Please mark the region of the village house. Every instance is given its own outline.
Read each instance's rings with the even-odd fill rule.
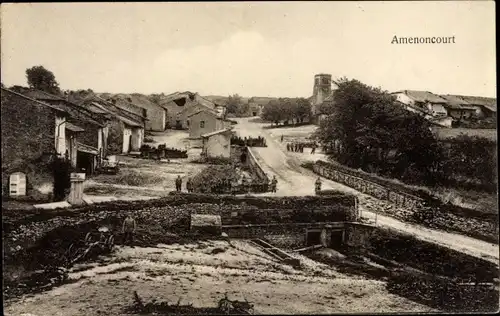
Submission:
[[[170,128],[181,129],[188,129],[188,116],[192,114],[193,110],[187,110],[193,107],[197,107],[194,111],[195,112],[202,107],[207,108],[218,113],[219,116],[224,117],[225,115],[225,107],[202,97],[197,93],[187,92],[178,92],[165,96],[160,102],[161,106],[167,109],[167,121]]]
[[[122,109],[103,99],[93,94],[90,94],[83,97],[73,97],[74,102],[78,103],[78,105],[85,108],[107,122],[106,123],[107,128],[104,137],[107,146],[105,155],[122,154],[139,151],[143,144],[144,140],[144,129],[145,121],[140,117]]]
[[[164,131],[167,127],[167,109],[149,100],[147,96],[136,94],[102,94],[99,96],[112,103],[116,106],[140,116],[146,118],[145,129],[149,131]]]
[[[54,156],[65,157],[75,163],[78,137],[84,129],[68,121],[71,116],[63,107],[39,101],[14,91],[1,88],[1,113],[2,179],[2,187],[5,193],[9,180],[9,175],[14,172],[20,172],[24,174],[29,187],[38,192],[46,194],[51,192],[51,186],[53,182],[51,171],[48,167]]]
[[[202,151],[201,156],[207,158],[214,158],[218,157],[225,158],[230,158],[231,144],[232,130],[229,128],[224,129],[201,135],[202,141]]]
[[[105,143],[106,125],[94,119],[91,112],[71,102],[66,98],[54,95],[38,90],[25,88],[21,93],[36,100],[62,108],[70,115],[67,121],[68,126],[79,126],[80,128],[73,127],[68,129],[73,133],[79,133],[78,141],[71,146],[67,145],[70,159],[73,167],[90,175],[99,167],[102,160],[105,156]]]
[[[225,120],[219,115],[213,111],[206,109],[201,109],[196,112],[189,115],[189,137],[192,139],[197,139],[201,138],[201,135],[213,132],[224,129],[231,126],[229,122]]]
[[[448,101],[430,92],[426,91],[404,90],[390,93],[395,96],[397,100],[403,104],[414,106],[418,108],[422,109],[426,111],[431,115],[435,117],[445,117],[449,115],[446,108]]]
[[[476,112],[479,107],[473,106],[463,99],[453,95],[439,95],[444,99],[448,101],[448,102],[445,106],[450,117],[457,121],[468,120],[476,116]]]
[[[483,119],[492,118],[496,116],[497,108],[497,104],[496,98],[479,97],[475,96],[451,95],[447,95],[448,97],[452,97],[456,99],[462,100],[466,102],[468,107],[474,108],[475,112],[475,117],[479,119]]]

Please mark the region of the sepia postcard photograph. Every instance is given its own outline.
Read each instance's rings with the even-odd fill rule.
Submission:
[[[0,7],[1,53],[1,124],[3,284],[3,316],[47,316],[401,314],[498,313],[500,300],[495,1],[264,1],[200,2],[2,3]]]

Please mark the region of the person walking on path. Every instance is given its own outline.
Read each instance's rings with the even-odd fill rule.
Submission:
[[[284,138],[283,134],[282,136],[281,134],[281,142],[283,142]]]
[[[182,179],[180,175],[179,174],[175,181],[176,189],[177,192],[181,192],[182,188]]]
[[[274,175],[272,180],[271,181],[271,192],[276,193],[277,191],[277,185],[278,181],[276,177],[276,175]]]
[[[321,191],[321,185],[322,185],[320,177],[319,176],[315,182],[315,190],[316,194]]]
[[[129,244],[130,245],[132,244],[134,240],[134,236],[136,229],[136,222],[134,218],[129,214],[125,219],[123,223],[122,230],[122,231],[124,238],[124,243],[125,245]]]
[[[311,151],[311,154],[315,154],[316,146],[316,145],[317,144],[313,143]]]

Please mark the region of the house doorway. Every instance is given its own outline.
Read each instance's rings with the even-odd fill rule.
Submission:
[[[176,129],[182,129],[182,125],[180,120],[176,120]]]
[[[330,246],[332,249],[339,250],[343,247],[343,236],[344,234],[342,230],[335,230],[331,232]]]
[[[306,246],[310,246],[317,245],[321,244],[321,231],[319,230],[308,230],[306,233]]]
[[[257,112],[253,111],[255,112],[252,112],[253,117],[254,116],[257,116]]]
[[[94,155],[85,152],[79,151],[77,151],[77,170],[80,172],[84,173],[88,176],[92,175],[94,168]]]

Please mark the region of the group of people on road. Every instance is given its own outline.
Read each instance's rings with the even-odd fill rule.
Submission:
[[[180,175],[178,175],[178,176],[175,180],[176,191],[179,192],[183,191],[182,190],[182,179]],[[190,193],[194,191],[194,190],[191,178],[188,178],[186,184],[186,191]]]
[[[302,143],[287,143],[286,145],[287,151],[304,153],[304,148],[306,148],[306,144]],[[316,150],[317,146],[314,142],[311,146],[311,154],[314,154]]]

